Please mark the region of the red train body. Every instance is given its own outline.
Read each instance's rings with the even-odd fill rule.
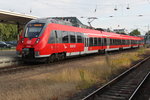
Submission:
[[[143,38],[139,37],[135,37],[126,35],[119,34],[108,32],[101,31],[76,27],[65,25],[60,24],[54,21],[56,20],[50,18],[46,18],[44,19],[38,19],[30,21],[25,27],[24,31],[21,35],[16,49],[17,51],[18,57],[21,57],[25,59],[44,58],[42,57],[47,58],[52,62],[56,59],[63,59],[68,56],[79,55],[92,53],[101,52],[112,50],[116,50],[130,48],[138,47],[143,45]]]

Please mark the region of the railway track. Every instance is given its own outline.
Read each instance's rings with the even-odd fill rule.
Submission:
[[[140,87],[139,87],[137,91],[133,97],[133,100],[150,100],[150,73],[147,75],[147,79],[146,77],[144,82],[143,80],[143,82]]]
[[[145,81],[149,77],[150,69],[149,65],[150,61],[150,56],[146,58],[137,64],[114,79],[102,87],[89,94],[89,95],[83,98],[82,100],[132,100],[137,97],[136,96],[137,92]]]
[[[24,64],[20,63],[19,65],[16,65],[4,67],[0,67],[0,75],[4,74],[8,74],[22,71],[27,70],[32,70],[30,69],[46,66],[44,67],[50,66],[48,67],[55,65],[55,64],[66,63],[74,61],[80,61],[82,59],[88,59],[88,57],[94,57],[98,55],[96,54],[91,54],[89,55],[84,56],[86,55],[79,56],[73,57],[72,57],[68,59],[64,59],[66,60],[56,62],[49,64],[40,63],[36,64],[37,63],[33,64]],[[121,52],[116,51],[112,51],[110,52],[109,50],[108,54],[111,55],[113,55],[118,54],[123,52],[119,51]],[[135,50],[133,49],[126,49],[128,50],[124,50],[124,52],[131,52]],[[103,54],[99,55],[97,56],[106,56]]]
[[[34,62],[34,64],[32,63],[25,64],[21,63],[18,65],[8,66],[4,67],[0,67],[0,75],[9,74],[23,71],[27,70],[31,70],[35,68],[37,68],[50,67],[60,64],[70,63],[75,61],[79,61],[83,59],[90,59],[87,57],[92,57],[90,58],[97,56],[97,54],[92,54],[90,55],[82,56],[72,57],[68,59],[68,58],[61,61],[57,61],[49,64],[45,63]],[[105,56],[103,55],[102,55],[100,56]],[[115,54],[114,52],[113,54]]]
[[[135,91],[131,97],[130,100],[150,100],[150,90],[149,92],[150,88],[150,85],[149,87],[150,81],[150,71],[145,77],[141,83]]]

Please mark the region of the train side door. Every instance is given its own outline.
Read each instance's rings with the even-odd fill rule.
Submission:
[[[55,53],[57,50],[57,44],[56,46],[57,40],[57,32],[53,30],[54,31],[51,31],[50,37],[48,43],[51,44],[50,49],[51,47],[51,53]]]
[[[110,41],[111,40],[107,37],[103,38],[102,39],[102,49],[109,49]]]
[[[56,30],[54,31],[55,35],[55,46],[54,44],[55,48],[55,52],[56,50],[58,53],[59,48],[59,44],[58,46],[59,40],[59,35],[57,31]]]
[[[108,50],[110,47],[110,38],[108,36],[106,39],[106,44]]]
[[[89,39],[86,35],[84,38],[84,53],[87,53],[88,52],[89,40]]]

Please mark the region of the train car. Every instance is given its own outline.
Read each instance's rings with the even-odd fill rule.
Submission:
[[[141,45],[142,45],[143,38],[135,37],[126,35],[116,34],[116,33],[100,31],[92,29],[88,29],[77,27],[66,25],[61,24],[60,22],[55,19],[49,18],[44,18],[42,19],[36,19],[31,21],[25,26],[24,30],[20,36],[16,50],[17,51],[17,55],[25,60],[29,60],[32,59],[32,60],[40,58],[46,58],[48,62],[53,62],[56,60],[61,60],[71,56],[81,55],[93,53],[99,53],[112,50],[119,50],[129,48],[137,47]]]

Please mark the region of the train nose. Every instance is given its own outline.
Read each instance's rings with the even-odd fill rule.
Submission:
[[[23,48],[22,53],[22,57],[27,58],[34,58],[35,53],[34,52],[34,48]]]
[[[33,46],[39,42],[39,39],[35,38],[31,39],[32,40],[28,39],[24,39],[23,45],[24,43],[24,48],[33,48]]]

